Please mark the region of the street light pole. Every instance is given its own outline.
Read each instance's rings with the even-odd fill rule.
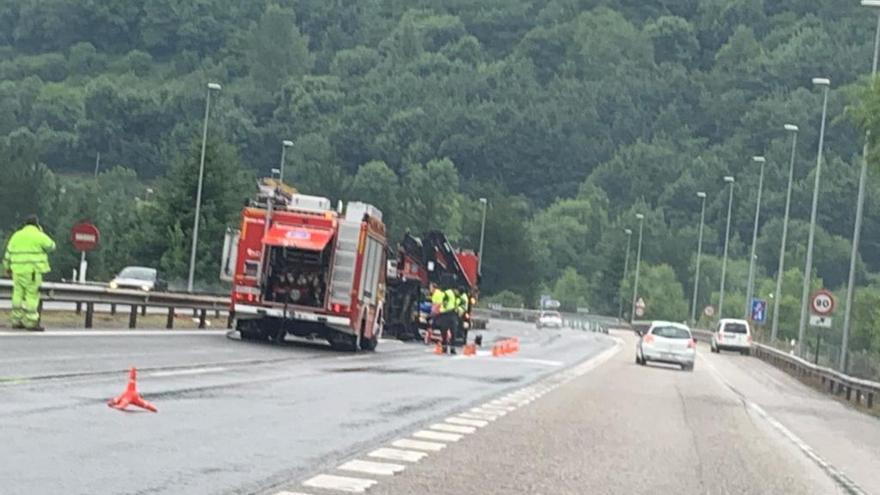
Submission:
[[[828,96],[830,88],[830,80],[826,78],[813,78],[813,84],[824,88],[822,115],[819,140],[812,205],[804,274],[797,347],[797,355],[802,356],[803,347],[808,311],[808,302],[813,264],[813,251],[819,192],[821,181],[821,169],[823,154],[825,128],[826,124]]]
[[[187,287],[188,292],[193,292],[195,265],[197,250],[199,231],[201,203],[204,175],[208,122],[210,111],[211,91],[219,91],[221,88],[220,84],[214,83],[208,83],[207,90],[204,121],[199,172],[197,189],[194,224],[192,238],[191,254]]]
[[[783,128],[792,134],[792,145],[784,216],[779,260],[778,264],[776,286],[774,294],[774,306],[773,311],[770,343],[772,344],[777,340],[780,303],[782,296],[782,285],[783,281],[787,236],[794,172],[794,167],[796,159],[797,142],[799,129],[797,125],[787,124]]]
[[[286,153],[286,149],[293,146],[294,143],[290,140],[283,140],[282,143],[282,148],[280,164],[279,171],[280,169],[279,176],[279,181],[283,184],[284,180],[285,162]]]
[[[760,217],[762,192],[766,159],[762,156],[755,156],[752,160],[756,163],[760,164],[759,182],[757,196],[755,218],[753,230],[753,235],[750,254],[750,258],[746,296],[745,311],[746,319],[749,320],[751,311],[751,300],[754,294],[756,247]]]
[[[867,175],[870,131],[866,131],[863,149],[863,159],[860,173],[858,190],[856,214],[853,237],[844,316],[843,332],[839,365],[840,370],[845,373],[847,368],[849,335],[851,331],[851,315],[855,286],[855,276],[863,216],[864,199]],[[874,52],[871,77],[872,89],[874,86],[877,73],[878,61],[878,55],[880,55],[880,10],[878,10],[877,21],[877,27],[875,31]],[[861,5],[874,8],[880,7],[880,1],[874,0],[862,0]]]
[[[627,236],[627,245],[626,250],[624,270],[622,279],[621,283],[627,279],[628,275],[628,264],[629,260],[631,243],[632,231],[631,229],[625,229],[624,231]],[[622,319],[623,313],[623,295],[619,293],[619,319],[623,320]]]
[[[718,317],[719,319],[723,318],[723,307],[725,291],[726,272],[727,266],[729,242],[732,212],[732,208],[734,189],[735,180],[733,176],[724,176],[724,182],[729,184],[729,197],[727,218],[725,238],[723,254],[720,291],[718,309]]]
[[[641,254],[643,234],[644,214],[639,213],[635,216],[639,221],[639,233],[635,274],[633,289],[633,294],[630,318],[630,323],[634,322],[635,314],[635,310],[638,293]]]
[[[701,199],[701,207],[700,224],[698,238],[698,247],[695,270],[692,308],[691,313],[691,323],[695,325],[696,323],[696,317],[700,270],[703,238],[705,215],[706,200],[707,196],[705,192],[698,192],[697,197]]]
[[[483,209],[482,213],[481,232],[480,237],[478,263],[478,275],[481,276],[481,268],[483,259],[483,255],[485,231],[487,210],[488,200],[485,198],[480,198],[479,200],[482,205]]]

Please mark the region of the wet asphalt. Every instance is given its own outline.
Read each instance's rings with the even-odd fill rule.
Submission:
[[[613,344],[607,336],[574,330],[539,330],[521,323],[493,321],[484,336],[487,343],[501,336],[520,336],[521,352],[500,358],[435,356],[425,345],[384,340],[376,353],[338,353],[319,343],[296,342],[280,346],[232,340],[223,332],[120,331],[116,332],[58,332],[36,335],[0,332],[0,485],[0,494],[64,493],[69,494],[236,494],[264,493],[325,468],[418,425],[531,382],[596,355]],[[139,368],[138,385],[144,397],[158,407],[159,413],[121,412],[108,408],[105,402],[124,388],[128,366]]]

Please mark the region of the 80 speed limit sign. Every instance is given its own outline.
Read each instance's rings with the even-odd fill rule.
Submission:
[[[826,290],[822,290],[812,293],[810,307],[811,305],[811,312],[816,315],[823,316],[828,316],[833,313],[835,306],[835,301],[832,293]]]

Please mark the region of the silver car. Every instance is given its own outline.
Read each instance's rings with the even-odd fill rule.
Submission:
[[[655,321],[641,337],[637,344],[636,355],[636,364],[645,365],[649,362],[656,362],[679,365],[683,370],[692,371],[694,367],[696,352],[696,343],[690,330],[687,326],[676,323],[661,321]]]

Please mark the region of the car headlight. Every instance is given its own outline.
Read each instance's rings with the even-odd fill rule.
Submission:
[[[111,281],[109,285],[110,288],[113,289],[117,289],[118,287],[118,283],[115,281]]]
[[[142,284],[141,289],[144,291],[149,291],[153,288],[149,285],[145,285],[147,284],[143,285]]]

